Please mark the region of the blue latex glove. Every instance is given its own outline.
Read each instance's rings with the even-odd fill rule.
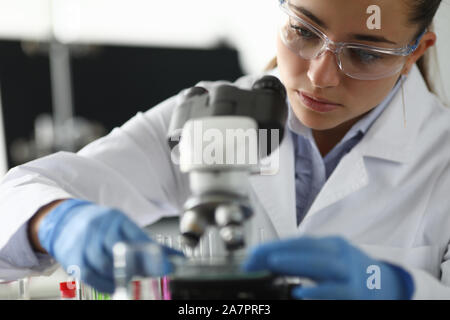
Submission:
[[[411,299],[414,289],[413,280],[409,273],[397,266],[371,258],[342,238],[338,237],[312,238],[308,236],[260,245],[251,251],[243,267],[245,271],[255,271],[268,270],[276,274],[308,278],[316,282],[316,286],[308,287],[297,286],[292,290],[292,297],[300,299],[359,299],[363,300],[374,299]],[[374,278],[377,272],[372,269],[367,270],[369,266],[378,266],[380,283],[379,290]]]
[[[80,280],[101,292],[110,293],[114,292],[113,261],[113,246],[120,241],[130,244],[153,242],[141,229],[124,214],[118,210],[104,207],[85,201],[71,199],[63,202],[46,215],[39,226],[38,237],[42,247],[62,265],[65,270],[70,266],[78,266],[80,271]],[[176,254],[182,255],[181,252],[162,246],[163,258],[158,268],[162,274],[168,273],[173,269],[166,256]],[[141,265],[144,270],[152,263],[144,260]],[[146,270],[134,271],[147,276]],[[153,272],[155,267],[151,268]]]

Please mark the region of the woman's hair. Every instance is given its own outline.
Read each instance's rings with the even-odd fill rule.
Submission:
[[[410,9],[409,16],[409,23],[412,25],[418,25],[418,29],[414,37],[415,40],[426,28],[429,31],[434,31],[433,23],[432,22],[441,3],[441,0],[404,0],[406,5]],[[439,90],[437,86],[442,85],[442,79],[439,66],[436,47],[436,46],[428,49],[425,53],[416,63],[430,91],[438,95],[438,91],[441,91],[441,97],[444,103],[446,99],[444,90]]]
[[[417,38],[425,29],[433,32],[433,19],[441,3],[441,0],[404,0],[409,10],[409,24],[413,25],[417,25],[417,31],[413,40]],[[433,47],[428,49],[426,53],[417,61],[417,65],[430,91],[438,95],[437,81],[433,81],[434,78],[440,80],[440,84],[442,84],[441,76],[439,71],[436,47]],[[267,65],[265,69],[267,71],[277,67],[277,59],[275,56]],[[441,89],[442,96],[445,92]],[[447,100],[441,96],[442,100]]]
[[[414,37],[414,39],[418,37],[423,31],[431,25],[434,17],[441,3],[441,0],[403,0],[408,8],[410,9],[409,16],[409,23],[413,25],[418,25],[417,31]]]

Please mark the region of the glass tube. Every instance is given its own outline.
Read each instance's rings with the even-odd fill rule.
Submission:
[[[161,277],[161,295],[163,300],[171,300],[171,296],[169,286],[169,281],[170,281],[168,276],[165,276]],[[173,248],[173,244],[172,237],[170,236],[165,236],[164,239],[164,245],[170,248]]]
[[[19,287],[19,295],[18,299],[21,300],[30,300],[29,283],[29,279],[27,278],[23,278],[18,281]]]
[[[161,290],[160,286],[154,284],[160,282],[161,278],[155,275],[162,274],[162,251],[160,245],[153,243],[146,243],[130,244],[120,243],[115,245],[113,249],[114,261],[114,276],[116,287],[113,297],[114,300],[137,300],[135,299],[157,300],[161,299]]]
[[[258,243],[260,244],[264,243],[266,239],[265,238],[265,231],[263,227],[260,227],[259,230],[258,235],[259,239],[258,237]]]
[[[113,259],[115,287],[115,291],[113,295],[113,300],[129,300],[128,293],[128,288],[126,266],[126,243],[117,243],[113,249]],[[94,290],[92,293],[92,297],[95,301],[96,295]]]

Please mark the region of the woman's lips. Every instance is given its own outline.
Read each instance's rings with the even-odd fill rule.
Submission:
[[[309,95],[303,92],[296,90],[296,92],[305,106],[315,111],[324,113],[325,112],[329,112],[334,110],[338,108],[342,105],[329,102],[324,99],[317,100]]]

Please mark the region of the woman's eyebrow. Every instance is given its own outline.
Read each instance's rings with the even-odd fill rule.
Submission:
[[[382,36],[369,35],[365,34],[351,34],[351,37],[356,40],[364,41],[368,41],[380,43],[382,42],[392,44],[397,45],[397,43],[389,40]]]
[[[381,43],[385,43],[397,45],[397,43],[389,40],[382,36],[371,35],[365,34],[351,34],[351,37],[356,40],[363,41],[367,41]],[[289,6],[299,13],[301,13],[310,19],[319,26],[326,30],[328,29],[328,28],[327,24],[320,19],[311,12],[305,8],[300,6],[296,6],[292,4],[289,4]]]
[[[306,16],[318,25],[324,29],[328,29],[328,27],[325,22],[324,22],[317,17],[311,12],[305,8],[303,7],[296,6],[291,4],[288,5],[291,7],[296,11],[301,13]]]

